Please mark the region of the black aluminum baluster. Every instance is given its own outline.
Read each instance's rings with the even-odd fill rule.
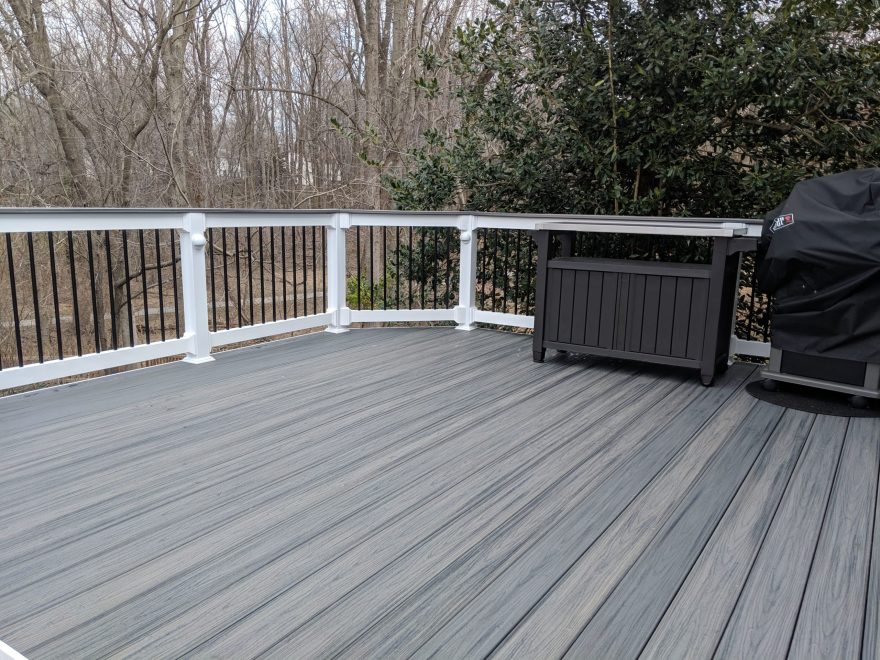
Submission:
[[[101,348],[100,327],[98,315],[97,297],[96,286],[96,275],[94,265],[94,254],[92,236],[91,231],[86,232],[89,269],[90,275],[90,285],[92,302],[94,338],[96,353],[101,353]]]
[[[321,251],[322,259],[322,309],[326,314],[327,308],[327,239],[327,228],[323,226],[321,231],[322,241],[322,247]]]
[[[426,309],[426,300],[427,274],[425,259],[426,247],[426,237],[425,235],[426,229],[422,228],[420,231],[420,241],[421,263],[420,292],[421,290],[420,299],[421,309]]]
[[[159,308],[160,330],[162,342],[166,340],[165,310],[164,303],[163,280],[163,270],[161,258],[161,243],[159,230],[155,228],[154,233],[156,264]]]
[[[213,227],[208,229],[209,237],[210,259],[211,302],[212,310],[212,319],[213,323],[212,330],[214,331],[218,330],[217,323],[216,291],[215,262],[215,248]]]
[[[227,228],[222,228],[222,238],[223,274],[224,311],[225,327],[227,329],[231,328],[230,321],[230,311],[229,286],[228,263],[228,255],[227,232]]]
[[[109,230],[105,230],[105,247],[107,270],[108,295],[109,299],[111,324],[111,343],[114,350],[118,348],[118,340],[117,336],[118,332],[116,309],[115,293],[112,272],[112,260],[110,234]]]
[[[269,226],[270,240],[270,257],[272,278],[271,283],[272,307],[272,315],[273,321],[277,321],[276,289],[276,275],[275,252],[275,245],[274,226]]]
[[[383,274],[382,272],[383,280],[383,309],[387,309],[387,229],[384,225],[382,228],[382,262]]]
[[[260,283],[259,292],[260,300],[261,320],[262,324],[266,322],[265,288],[265,276],[264,253],[264,239],[263,228],[259,226],[258,231],[259,252],[258,250],[259,260],[259,267]]]
[[[445,229],[446,237],[446,262],[445,285],[446,289],[445,300],[445,304],[446,308],[449,308],[451,303],[450,289],[452,264],[451,259],[451,238],[453,231],[450,227]]]
[[[497,277],[499,230],[495,228],[494,233],[493,255],[492,276],[492,312],[496,311],[497,295]]]
[[[307,236],[306,227],[302,227],[302,247],[303,269],[303,290],[304,316],[308,316],[308,269],[307,246]]]
[[[128,318],[129,340],[129,346],[134,346],[134,320],[132,304],[131,284],[130,261],[128,250],[127,230],[122,230],[122,236],[123,256],[125,283]]]
[[[357,291],[356,293],[357,307],[358,311],[362,308],[361,303],[361,243],[360,234],[361,226],[356,226],[356,267],[357,273],[356,277],[357,283]]]
[[[58,292],[57,274],[54,237],[52,232],[48,232],[47,237],[48,241],[52,289],[56,334],[56,340],[58,352],[58,358],[63,360],[64,356],[62,338],[62,334],[60,308]]]
[[[317,264],[316,239],[316,227],[312,226],[311,231],[312,257],[312,273],[313,287],[312,285],[313,293],[312,299],[313,307],[313,314],[317,314],[317,281],[318,277]]]
[[[291,227],[291,249],[292,271],[293,275],[292,278],[293,306],[294,318],[298,318],[298,301],[297,276],[297,260],[296,237],[296,227]]]
[[[480,273],[480,309],[485,311],[485,306],[486,284],[485,280],[487,275],[488,261],[488,230],[482,230],[483,241],[482,244],[482,265]]]
[[[36,277],[36,271],[33,241],[33,234],[28,231],[27,236],[28,249],[30,264],[31,282],[32,296],[35,315],[35,327],[39,363],[44,363],[44,356],[42,340],[41,322],[41,318],[39,306],[38,287]]]
[[[175,230],[169,228],[172,274],[174,313],[175,327],[175,333],[177,338],[181,337],[179,318],[178,282],[177,271],[177,264],[175,244],[176,234]]]
[[[369,256],[370,288],[369,292],[370,306],[371,311],[374,307],[374,294],[375,290],[374,277],[374,239],[374,235],[373,226],[369,226]]]
[[[237,303],[236,307],[237,315],[237,326],[242,328],[242,292],[241,283],[240,260],[240,238],[239,227],[234,227],[235,251],[235,266]]]
[[[282,292],[282,315],[285,320],[287,317],[287,300],[286,277],[287,270],[286,267],[286,254],[285,227],[281,227],[281,268],[282,278],[281,282]]]
[[[11,298],[18,362],[19,367],[24,365],[21,331],[20,314],[18,303],[17,288],[16,283],[12,242],[11,236],[8,232],[5,236],[6,241],[8,266],[10,282]]]
[[[72,231],[67,231],[67,239],[69,266],[71,285],[71,290],[77,349],[77,355],[81,357],[82,351],[81,327],[80,323],[76,273],[75,262],[75,255]]]
[[[747,337],[751,340],[755,338],[754,333],[754,329],[755,305],[756,305],[755,294],[757,281],[756,274],[757,269],[754,261],[752,261],[752,270],[750,280],[749,311],[747,319]]]
[[[433,253],[432,276],[432,288],[433,296],[432,305],[433,309],[437,309],[438,284],[439,266],[438,241],[439,228],[434,227],[433,235]]]
[[[247,243],[248,265],[248,279],[249,301],[249,324],[255,324],[254,299],[253,268],[253,261],[252,238],[251,228],[247,228]]]
[[[144,232],[141,228],[138,232],[141,267],[141,278],[144,314],[144,328],[146,345],[151,343],[149,315],[148,287],[147,280],[147,267]]]
[[[413,227],[408,227],[408,294],[409,300],[408,309],[413,309]]]
[[[534,314],[535,304],[535,294],[532,290],[532,266],[533,268],[532,259],[534,258],[535,242],[531,235],[528,237],[529,243],[529,247],[526,266],[526,314]]]
[[[521,264],[520,253],[522,231],[518,229],[516,231],[515,257],[514,278],[514,314],[518,314],[520,290],[519,284]]]
[[[503,275],[503,282],[502,299],[501,312],[506,313],[507,311],[507,303],[509,296],[509,234],[506,234],[504,242],[503,251],[502,271]]]
[[[534,241],[531,235],[528,238],[527,264],[526,275],[526,281],[525,285],[526,289],[526,314],[534,313],[534,293],[532,290],[532,283],[534,247]]]
[[[395,235],[396,239],[395,260],[395,270],[396,274],[395,278],[396,292],[396,309],[400,310],[400,231],[401,227],[396,227]]]

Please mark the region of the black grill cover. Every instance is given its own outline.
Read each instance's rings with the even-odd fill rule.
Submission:
[[[773,345],[784,350],[869,362],[880,362],[880,167],[818,178],[798,183],[785,201],[766,217],[758,253],[758,286],[773,299]]]

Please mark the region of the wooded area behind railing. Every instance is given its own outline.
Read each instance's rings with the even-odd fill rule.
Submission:
[[[324,326],[341,332],[353,323],[446,322],[465,328],[484,323],[528,329],[533,326],[535,251],[530,229],[551,216],[403,212],[69,209],[11,209],[0,212],[0,390],[73,375],[182,355],[190,362],[209,361],[212,348]],[[705,252],[705,239],[582,234],[580,252],[614,258],[700,260]],[[750,255],[742,263],[734,353],[765,357],[769,330],[765,301],[754,294],[754,264]],[[745,221],[754,235],[761,227]],[[635,219],[608,218],[622,224]]]

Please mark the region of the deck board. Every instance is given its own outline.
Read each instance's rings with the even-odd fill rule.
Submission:
[[[878,476],[878,488],[875,498],[875,509],[871,558],[865,602],[866,606],[865,622],[864,626],[862,658],[880,658],[880,476]],[[868,425],[868,433],[878,433]]]
[[[567,651],[567,657],[583,657],[588,653],[601,657],[635,657],[644,645],[668,605],[674,597],[685,577],[779,423],[782,413],[781,409],[757,402],[732,432],[715,438],[722,441],[717,451],[707,462],[678,505],[641,555],[616,586]],[[629,634],[612,636],[604,633],[609,629],[627,630]]]
[[[611,500],[618,506],[608,509],[597,508],[599,529],[588,535],[575,536],[574,553],[567,556],[558,579],[543,585],[544,598],[533,607],[527,601],[519,615],[524,618],[508,639],[504,640],[504,629],[499,637],[481,640],[483,644],[505,641],[498,650],[501,655],[519,655],[523,657],[561,656],[650,540],[700,474],[705,463],[718,449],[718,437],[730,432],[754,404],[741,389],[737,389],[735,399],[725,416],[714,417],[709,424],[686,425],[687,416],[681,418],[685,425],[676,424],[660,440],[678,438],[676,451],[664,461],[638,467],[630,466],[610,487],[626,486],[621,499]],[[442,638],[443,644],[464,651],[460,645],[476,634],[485,637],[473,619],[467,630],[457,630],[451,638]],[[469,654],[479,654],[486,650],[484,645],[467,649]],[[586,502],[594,507],[605,502],[598,496],[594,502]],[[506,608],[502,600],[495,603],[498,608]],[[541,544],[544,550],[549,551],[548,544]],[[539,563],[532,570],[541,570]],[[738,378],[731,385],[740,384]]]
[[[846,657],[877,648],[877,503],[880,421],[817,417],[758,404],[743,391],[755,368],[737,364],[711,388],[702,388],[692,372],[550,353],[545,364],[532,363],[529,337],[499,332],[396,328],[310,335],[222,353],[210,365],[171,364],[0,399],[0,639],[30,657],[265,657],[538,656],[635,657],[643,650],[657,657],[731,655],[785,656],[789,640]]]
[[[444,570],[418,596],[402,602],[379,623],[351,642],[349,649],[354,655],[378,657],[416,653],[422,657],[441,651],[455,656],[478,657],[489,652],[534,604],[535,596],[547,591],[590,542],[598,537],[644,486],[691,438],[707,415],[730,397],[740,380],[732,377],[720,387],[704,390],[695,400],[688,383],[677,387],[626,429],[618,429],[608,440],[625,446],[623,452],[608,452],[600,458],[611,463],[611,471],[599,473],[586,482],[576,505],[565,518],[516,552],[510,552],[503,543],[477,547],[454,566]],[[493,612],[492,626],[480,625],[482,612]],[[690,400],[690,409],[684,412],[680,404]],[[742,370],[737,376],[744,378],[748,371]]]
[[[857,656],[861,650],[865,601],[872,540],[880,445],[878,439],[860,419],[852,419],[848,428],[837,477],[800,611],[789,654],[796,658],[840,658]]]
[[[803,454],[763,543],[716,652],[717,658],[777,658],[786,657],[827,507],[829,497],[837,470],[847,424],[845,418],[825,417],[817,420],[811,428]]]
[[[653,633],[641,657],[658,659],[689,656],[709,657],[713,654],[751,567],[787,486],[814,418],[808,413],[787,411],[761,456],[738,492],[685,582]]]

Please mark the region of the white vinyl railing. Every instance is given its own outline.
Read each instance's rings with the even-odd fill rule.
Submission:
[[[592,220],[605,231],[623,230],[629,233],[654,233],[674,220],[684,226],[693,223],[744,223],[749,236],[759,235],[761,227],[755,220],[723,219],[684,219],[633,217],[527,215],[472,213],[428,212],[201,210],[179,209],[159,210],[123,209],[0,209],[0,234],[124,230],[175,230],[179,236],[184,329],[181,336],[151,343],[3,368],[0,372],[0,390],[179,355],[188,363],[198,364],[210,361],[213,347],[275,336],[306,329],[324,327],[331,333],[345,332],[352,323],[454,321],[459,329],[470,330],[478,323],[525,328],[533,328],[533,316],[479,310],[476,304],[477,278],[477,231],[481,229],[534,230],[536,225],[550,221]],[[212,228],[246,228],[253,227],[325,227],[326,312],[215,331],[210,330],[206,271],[206,232]],[[359,226],[385,227],[456,228],[460,233],[458,305],[445,309],[351,310],[347,305],[347,230]],[[731,337],[731,354],[765,357],[769,354],[769,344]]]

